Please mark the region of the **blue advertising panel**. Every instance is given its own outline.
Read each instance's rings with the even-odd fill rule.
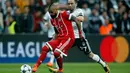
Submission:
[[[41,49],[44,44],[45,46],[45,41],[46,43],[47,39],[46,37],[41,35],[42,36],[30,35],[4,35],[0,36],[0,63],[14,63],[29,62],[36,62],[37,59],[40,55]],[[45,60],[45,63],[48,59],[48,58]]]
[[[23,63],[27,62],[29,63],[36,62],[38,58],[40,55],[41,49],[44,44],[45,46],[46,41],[48,41],[48,39],[46,35],[0,35],[0,63]],[[99,55],[104,61],[109,62],[115,62],[119,63],[126,62],[130,62],[130,51],[129,47],[130,41],[129,35],[110,35],[106,36],[96,35],[88,35],[87,38],[91,48],[93,52]],[[68,53],[68,57],[64,57],[64,62],[92,62],[92,60],[91,60],[85,55],[83,51],[81,51],[76,47],[74,47],[70,49]],[[50,55],[49,52],[44,62],[47,62],[49,59]]]

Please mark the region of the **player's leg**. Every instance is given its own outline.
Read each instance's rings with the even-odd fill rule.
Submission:
[[[101,65],[102,65],[102,66],[104,69],[106,73],[109,73],[110,71],[109,67],[108,66],[98,55],[91,52],[90,54],[89,52],[89,58],[90,58],[95,61]]]
[[[50,59],[48,63],[47,64],[48,67],[52,67],[54,62],[55,57],[54,56],[53,51],[51,51],[49,53],[50,55]],[[49,38],[49,40],[52,40],[52,38]]]
[[[56,70],[60,68],[59,67],[57,63],[57,61],[52,60],[55,62],[51,63],[50,61],[51,64],[55,63],[56,68],[55,69],[53,68],[52,67],[53,66],[49,66],[49,65],[47,66],[52,68],[50,69],[52,69]],[[74,43],[72,47],[76,46],[76,43]],[[63,57],[63,55],[61,54],[62,59]],[[49,70],[51,71],[53,70]],[[54,55],[53,54],[53,56],[54,56]]]
[[[56,69],[60,69],[59,68],[57,61],[55,61],[55,62]],[[63,58],[62,55],[61,57]]]
[[[36,63],[32,69],[33,72],[37,72],[36,71],[40,65],[44,60],[45,59],[47,54],[50,50],[53,51],[54,49],[52,48],[56,48],[58,44],[59,41],[57,40],[52,40],[46,43],[46,44],[42,49],[42,50],[41,54]]]
[[[56,64],[58,68],[56,68],[56,69],[52,67],[48,67],[50,71],[52,71],[54,73],[63,73],[63,57],[61,56],[61,52],[64,53],[62,51],[56,48],[55,52],[54,50],[54,55],[56,59]]]
[[[56,59],[58,67],[59,67],[58,72],[63,72],[63,58],[59,55],[62,54],[58,51],[54,51],[54,55]]]
[[[48,66],[50,72],[54,72],[52,73],[58,72],[59,68],[57,61],[56,59],[54,63],[55,65],[55,67],[51,66]],[[61,54],[60,55],[63,59],[63,55]]]
[[[66,48],[70,41],[70,38],[66,40],[61,40],[61,41],[58,47],[55,49],[54,54],[55,57],[59,68],[58,71],[59,72],[63,72],[63,58],[61,56],[62,53],[64,56],[67,56],[65,52],[64,54],[63,50]]]
[[[33,72],[36,72],[41,63],[43,62],[46,57],[47,54],[49,50],[49,48],[46,44],[42,49],[42,50],[41,54],[36,63],[32,69]]]
[[[76,41],[81,42],[81,44],[77,44],[77,45],[80,49],[80,50],[84,51],[84,52],[88,57],[97,62],[101,65],[102,65],[102,66],[104,69],[106,73],[109,73],[110,71],[109,67],[108,66],[98,55],[93,53],[91,50],[90,46],[87,40],[88,39],[81,39],[83,40],[78,40]]]
[[[55,62],[56,69],[60,69],[59,68],[57,61],[55,61]],[[63,55],[61,54],[60,55],[63,59]]]
[[[58,72],[59,68],[57,61],[56,59],[55,64],[56,68],[54,67],[52,67],[48,66],[49,70],[49,71],[54,73]],[[63,55],[61,54],[60,55],[63,59]]]
[[[106,64],[98,55],[93,53],[91,50],[90,46],[87,40],[86,38],[85,40],[87,48],[86,53],[85,51],[86,55],[90,56],[88,57],[102,65],[104,68],[106,65]]]
[[[88,54],[89,58],[90,58],[95,61],[101,65],[102,65],[102,66],[104,69],[106,73],[109,73],[110,71],[109,67],[108,66],[99,56],[100,55],[95,54],[92,52],[89,44],[86,38],[85,40],[88,47]]]
[[[47,64],[48,67],[52,67],[54,62],[55,57],[54,56],[53,52],[51,50],[50,55],[50,59],[48,63]]]
[[[68,51],[72,46],[74,42],[74,41],[75,40],[70,38],[66,40],[62,40],[60,44],[57,48],[57,50],[56,48],[54,54],[57,61],[57,62],[59,69],[58,71],[62,73],[63,71],[63,56],[67,56],[67,53]],[[57,71],[57,69],[51,68],[50,68],[53,72]]]
[[[50,57],[50,60],[49,63],[46,65],[52,69],[56,70],[59,69],[59,67],[57,63],[57,61],[54,61],[55,58],[53,53],[53,57]],[[55,69],[54,68],[52,68],[52,65],[55,63],[56,68]],[[76,46],[76,43],[74,43],[72,47]],[[61,57],[63,58],[63,55],[61,54]],[[52,60],[53,60],[53,63],[52,63]],[[54,58],[53,58],[54,57]],[[50,70],[51,71],[51,70]]]

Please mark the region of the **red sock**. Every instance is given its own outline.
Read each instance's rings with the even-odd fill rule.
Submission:
[[[59,67],[59,70],[62,70],[63,68],[63,60],[61,56],[60,55],[57,59],[57,63]]]
[[[59,70],[62,70],[63,68],[63,61],[62,57],[61,57],[59,52],[54,52],[55,58],[56,56],[57,63],[59,67]]]
[[[35,65],[37,65],[38,68],[39,66],[42,62],[43,62],[46,57],[47,53],[49,50],[47,46],[44,46],[42,49],[42,50],[41,54],[37,61]]]

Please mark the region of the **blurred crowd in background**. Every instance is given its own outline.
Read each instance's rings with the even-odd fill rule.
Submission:
[[[116,34],[130,34],[130,0],[79,0],[78,2],[78,6],[80,9],[81,7],[83,11],[85,16],[85,20],[83,25],[83,29],[86,35],[91,34],[99,34],[103,35]],[[45,34],[48,30],[48,29],[44,23],[43,17],[47,10],[48,5],[49,5],[54,1],[58,1],[58,0],[19,0],[0,0],[0,34],[21,34],[32,33],[36,33]],[[59,0],[59,3],[61,3],[66,4],[67,0]]]

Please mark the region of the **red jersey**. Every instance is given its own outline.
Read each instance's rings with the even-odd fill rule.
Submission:
[[[58,36],[61,37],[69,37],[74,38],[74,34],[73,30],[72,23],[69,19],[69,13],[66,11],[63,12],[59,11],[56,18],[52,19],[51,20],[52,25],[56,28],[58,32]]]

